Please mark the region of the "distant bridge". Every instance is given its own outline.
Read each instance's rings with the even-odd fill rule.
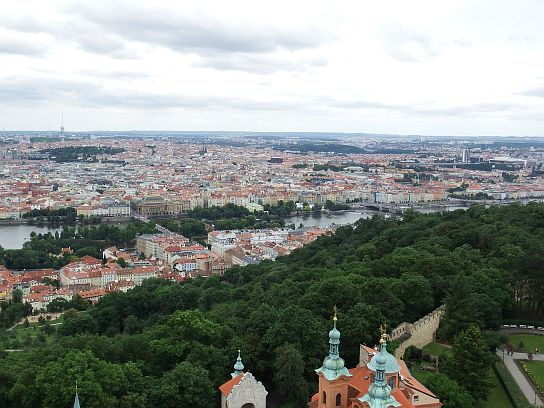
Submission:
[[[175,233],[162,226],[156,223],[155,224],[155,228],[160,232],[166,234],[173,234]],[[142,215],[138,214],[133,214],[132,216],[137,220],[147,223],[152,221],[148,219],[148,218]]]

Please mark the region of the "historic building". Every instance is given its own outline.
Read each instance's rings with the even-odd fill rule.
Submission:
[[[315,370],[319,377],[319,390],[312,397],[308,404],[309,408],[388,408],[392,407],[411,408],[439,408],[443,405],[434,394],[415,379],[410,373],[404,361],[397,359],[387,351],[387,336],[383,328],[378,350],[362,346],[359,365],[351,369],[346,368],[344,361],[339,355],[340,333],[336,327],[337,319],[335,310],[333,329],[329,333],[329,355],[325,357],[322,368]]]
[[[249,372],[243,372],[244,368],[240,355],[240,351],[238,351],[238,357],[234,367],[234,371],[231,375],[231,379],[219,387],[221,394],[221,408],[266,408],[266,398],[268,393],[262,383],[256,380],[254,376]]]
[[[177,214],[183,212],[183,205],[179,200],[169,199],[156,194],[151,194],[146,196],[142,199],[136,198],[131,201],[131,205],[137,214],[145,216]]]

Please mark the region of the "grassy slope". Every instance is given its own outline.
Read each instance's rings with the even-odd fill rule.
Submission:
[[[513,406],[505,390],[499,381],[494,371],[490,369],[489,379],[492,385],[491,391],[487,401],[483,405],[484,408],[512,408]],[[423,350],[431,355],[438,356],[444,353],[449,354],[451,353],[451,348],[438,343],[433,342],[425,346]],[[421,370],[417,364],[411,371],[415,378],[424,383],[425,381],[432,373],[428,371]]]
[[[534,352],[536,346],[538,348],[540,353],[544,353],[544,336],[519,334],[509,336],[509,340],[517,351],[520,340],[523,340],[524,346],[524,352],[530,352],[528,351]]]
[[[527,362],[527,366],[530,371],[538,378],[540,382],[544,384],[544,361],[534,361],[530,362]]]
[[[488,398],[484,405],[485,408],[512,408],[513,406],[504,388],[497,377],[494,371],[490,369],[490,375],[489,379],[492,384],[492,388]]]
[[[432,343],[427,344],[429,345],[424,346],[423,351],[435,356],[439,356],[444,353],[449,355],[450,353],[451,355],[451,348],[441,344],[434,342]]]

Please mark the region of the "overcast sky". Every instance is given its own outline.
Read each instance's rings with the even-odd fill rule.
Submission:
[[[544,135],[544,0],[452,0],[260,1],[188,1],[86,0],[82,1],[2,0],[0,15],[0,129],[58,130],[63,112],[66,130],[219,130],[363,132],[442,135]]]

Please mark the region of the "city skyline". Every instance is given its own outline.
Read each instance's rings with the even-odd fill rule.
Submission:
[[[437,4],[427,1],[386,3],[346,2],[336,8],[324,2],[307,2],[266,4],[205,2],[198,6],[177,6],[164,2],[95,2],[63,1],[18,3],[7,1],[0,19],[0,50],[4,63],[0,76],[0,127],[9,130],[60,130],[62,113],[66,131],[104,130],[287,131],[370,133],[411,135],[506,136],[544,136],[544,79],[542,75],[544,31],[537,20],[543,4],[532,0],[525,3],[448,1]]]

